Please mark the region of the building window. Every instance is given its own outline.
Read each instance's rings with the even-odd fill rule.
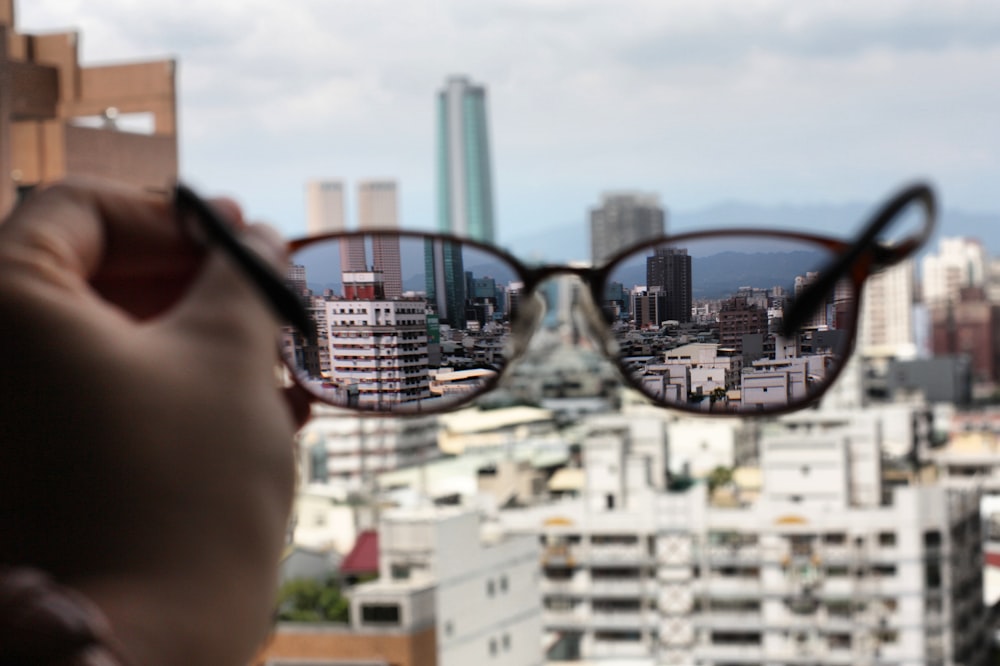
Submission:
[[[400,625],[400,608],[398,604],[365,604],[361,606],[362,624],[369,625]]]
[[[500,591],[506,593],[508,590],[508,579],[506,575],[502,575],[499,580]]]
[[[497,652],[497,643],[495,639],[489,639],[489,656],[496,656]]]
[[[896,575],[896,566],[892,565],[877,565],[872,568],[874,576],[880,578],[892,577]]]
[[[502,646],[505,651],[509,651],[511,643],[509,634],[505,633],[502,638]]]
[[[409,580],[411,572],[410,566],[403,564],[391,564],[391,578],[394,580]]]
[[[896,545],[896,534],[893,532],[882,532],[878,534],[879,545],[883,547],[892,547]]]
[[[491,579],[487,582],[486,591],[488,597],[493,597],[495,594],[495,582]]]

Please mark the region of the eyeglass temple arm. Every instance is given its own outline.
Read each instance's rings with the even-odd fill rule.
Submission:
[[[179,183],[174,187],[174,202],[177,213],[190,212],[205,236],[225,252],[243,272],[278,316],[293,326],[309,341],[315,338],[315,328],[308,313],[297,297],[282,280],[276,272],[251,250],[241,243],[225,221],[197,194],[189,187]]]
[[[819,272],[819,277],[798,296],[784,314],[782,329],[782,335],[789,335],[798,329],[816,310],[827,297],[840,279],[846,276],[865,254],[870,254],[870,273],[895,264],[911,254],[924,243],[932,231],[936,217],[936,205],[933,190],[925,184],[919,183],[904,189],[882,206],[858,237],[854,240],[846,251]],[[916,200],[924,206],[926,217],[925,225],[919,232],[892,246],[887,245],[877,240],[877,236],[906,208]]]

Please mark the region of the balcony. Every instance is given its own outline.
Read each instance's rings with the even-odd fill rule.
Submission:
[[[544,609],[542,615],[542,623],[546,630],[571,629],[577,629],[590,626],[590,613],[586,606],[582,605],[575,608],[569,609]]]
[[[644,613],[640,611],[610,610],[592,610],[591,615],[591,625],[600,628],[616,628],[632,630],[637,630],[645,626],[654,627],[658,625],[658,616],[651,612]]]
[[[763,550],[758,546],[744,546],[740,547],[718,546],[711,546],[704,550],[705,556],[710,564],[722,565],[727,564],[736,564],[759,563],[763,558]]]
[[[619,579],[593,579],[589,586],[589,591],[592,596],[623,597],[633,598],[642,596],[647,593],[655,596],[656,590],[654,585],[645,585],[641,579],[631,578],[623,578]]]
[[[591,586],[583,578],[564,580],[558,580],[547,578],[543,578],[540,584],[540,588],[543,595],[583,596],[589,594],[591,590]]]
[[[585,651],[585,657],[592,659],[635,659],[648,658],[652,656],[652,649],[640,640],[604,640],[594,639]]]
[[[650,560],[650,555],[638,545],[633,546],[615,545],[591,545],[586,552],[587,561],[592,564],[642,564]]]
[[[719,598],[744,597],[755,598],[760,597],[763,593],[763,587],[759,579],[755,578],[724,577],[720,576],[711,576],[698,582],[696,586],[705,596]]]
[[[694,648],[694,656],[696,661],[703,662],[753,663],[758,664],[763,661],[764,653],[759,644],[732,645],[709,645],[699,645]]]
[[[697,614],[694,618],[694,623],[698,628],[726,630],[738,627],[750,630],[761,630],[763,626],[763,617],[760,611],[718,611],[708,610]]]

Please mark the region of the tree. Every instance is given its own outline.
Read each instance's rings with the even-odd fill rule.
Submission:
[[[297,622],[336,622],[345,623],[349,621],[349,601],[342,593],[338,581],[332,576],[323,581],[312,579],[291,579],[281,586],[278,597],[278,620]]]
[[[713,493],[717,489],[729,485],[733,479],[733,469],[722,466],[718,466],[711,471],[707,477],[707,481],[709,489],[709,494]]]

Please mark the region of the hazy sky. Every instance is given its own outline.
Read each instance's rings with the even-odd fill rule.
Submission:
[[[400,182],[403,225],[428,228],[434,224],[434,96],[448,74],[461,73],[488,87],[498,227],[501,241],[528,234],[539,227],[581,222],[605,189],[639,189],[658,192],[668,209],[693,210],[731,199],[766,204],[870,202],[918,176],[934,181],[946,206],[971,210],[1000,210],[1000,4],[992,0],[733,0],[436,0],[204,0],[190,3],[137,0],[19,0],[18,21],[22,31],[79,28],[85,65],[126,59],[172,57],[179,59],[182,176],[207,191],[235,195],[251,216],[269,220],[291,236],[304,232],[304,181],[313,178],[393,177]]]

